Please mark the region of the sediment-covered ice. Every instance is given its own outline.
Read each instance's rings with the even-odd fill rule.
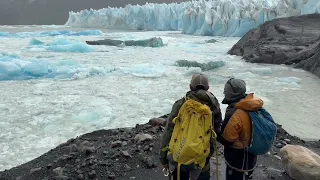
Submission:
[[[42,37],[53,36],[51,37],[58,36],[98,36],[102,34],[102,32],[98,30],[88,30],[76,32],[68,30],[58,30],[56,31],[48,31],[30,32],[19,32],[15,33],[7,32],[0,32],[0,38],[23,38],[38,37]]]
[[[88,45],[85,43],[80,41],[70,40],[63,38],[57,38],[59,39],[55,39],[53,42],[46,44],[46,43],[36,39],[32,39],[29,43],[29,44],[28,48],[32,51],[42,51],[61,52],[69,52],[82,53],[86,53],[94,51],[94,49],[93,47]]]
[[[265,22],[276,18],[283,17],[320,12],[320,1],[316,0],[235,0],[209,0],[207,1],[202,0],[198,1],[192,1],[180,3],[162,4],[156,4],[148,3],[142,6],[138,5],[133,6],[129,5],[123,8],[106,8],[98,10],[83,10],[79,12],[70,12],[66,25],[73,27],[100,28],[146,30],[168,30],[181,31],[186,34],[214,36],[242,36],[251,29],[256,27]]]
[[[89,76],[101,74],[105,74],[113,71],[113,69],[95,67],[87,65],[81,65],[75,61],[69,60],[62,60],[51,62],[45,59],[39,59],[35,58],[31,59],[26,59],[22,58],[17,55],[13,54],[0,53],[0,81],[7,80],[24,80],[38,78],[50,78],[63,79],[78,78],[80,75],[85,76]]]

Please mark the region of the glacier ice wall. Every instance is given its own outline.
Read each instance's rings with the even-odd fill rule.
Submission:
[[[123,8],[114,8],[110,7],[98,10],[83,10],[79,12],[69,12],[69,18],[65,25],[73,27],[98,28],[118,29],[145,30],[182,31],[182,33],[187,34],[213,36],[236,36],[241,37],[251,29],[256,27],[267,21],[277,18],[298,15],[314,13],[320,13],[320,0],[206,0],[192,1],[180,3],[164,4],[157,4],[147,3],[143,6],[137,5],[128,5]]]

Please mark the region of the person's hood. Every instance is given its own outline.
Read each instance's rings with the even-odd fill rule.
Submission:
[[[243,99],[242,99],[234,105],[234,107],[247,111],[256,111],[262,107],[263,107],[264,101],[259,98],[254,97],[254,94],[252,93],[250,94],[249,94]]]
[[[203,90],[198,90],[196,91],[191,91],[187,92],[186,96],[192,99],[197,100],[204,103],[209,103],[211,100],[209,96],[207,95],[207,91]]]

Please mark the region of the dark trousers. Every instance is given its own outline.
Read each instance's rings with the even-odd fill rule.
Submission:
[[[227,165],[226,170],[226,180],[247,180],[251,178],[248,178],[252,175],[253,171],[248,172],[248,174],[247,176],[244,172],[240,172],[233,169]]]
[[[210,180],[210,168],[208,171],[202,172],[201,173],[197,179],[198,180]],[[186,171],[182,169],[180,171],[180,180],[189,180],[189,171]],[[177,180],[177,167],[169,177],[169,180]]]

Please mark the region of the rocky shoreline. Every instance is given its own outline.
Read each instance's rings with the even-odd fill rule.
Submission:
[[[310,72],[319,77],[320,77],[320,14],[307,14],[309,15],[296,16],[285,18],[281,18],[270,21],[263,24],[259,27],[251,30],[244,36],[229,50],[228,54],[242,56],[246,61],[254,63],[281,64],[291,65],[296,68],[300,68]]]
[[[99,130],[71,139],[37,158],[29,162],[5,171],[0,172],[0,180],[38,180],[91,179],[124,179],[142,179],[163,180],[168,178],[165,177],[158,159],[158,154],[160,147],[161,135],[163,131],[163,122],[159,121],[151,121],[147,124],[141,125],[136,125],[136,127],[107,130]],[[266,180],[271,178],[278,180],[288,180],[290,179],[283,171],[279,154],[280,148],[287,144],[303,145],[303,146],[319,152],[320,146],[320,141],[306,142],[288,134],[279,124],[276,142],[272,151],[266,155],[260,156],[258,162],[258,166],[253,175],[253,179]],[[219,179],[224,179],[224,169],[225,165],[222,156],[222,148],[220,145],[219,150],[220,154]],[[212,176],[214,172],[216,164],[212,161],[211,165]]]

